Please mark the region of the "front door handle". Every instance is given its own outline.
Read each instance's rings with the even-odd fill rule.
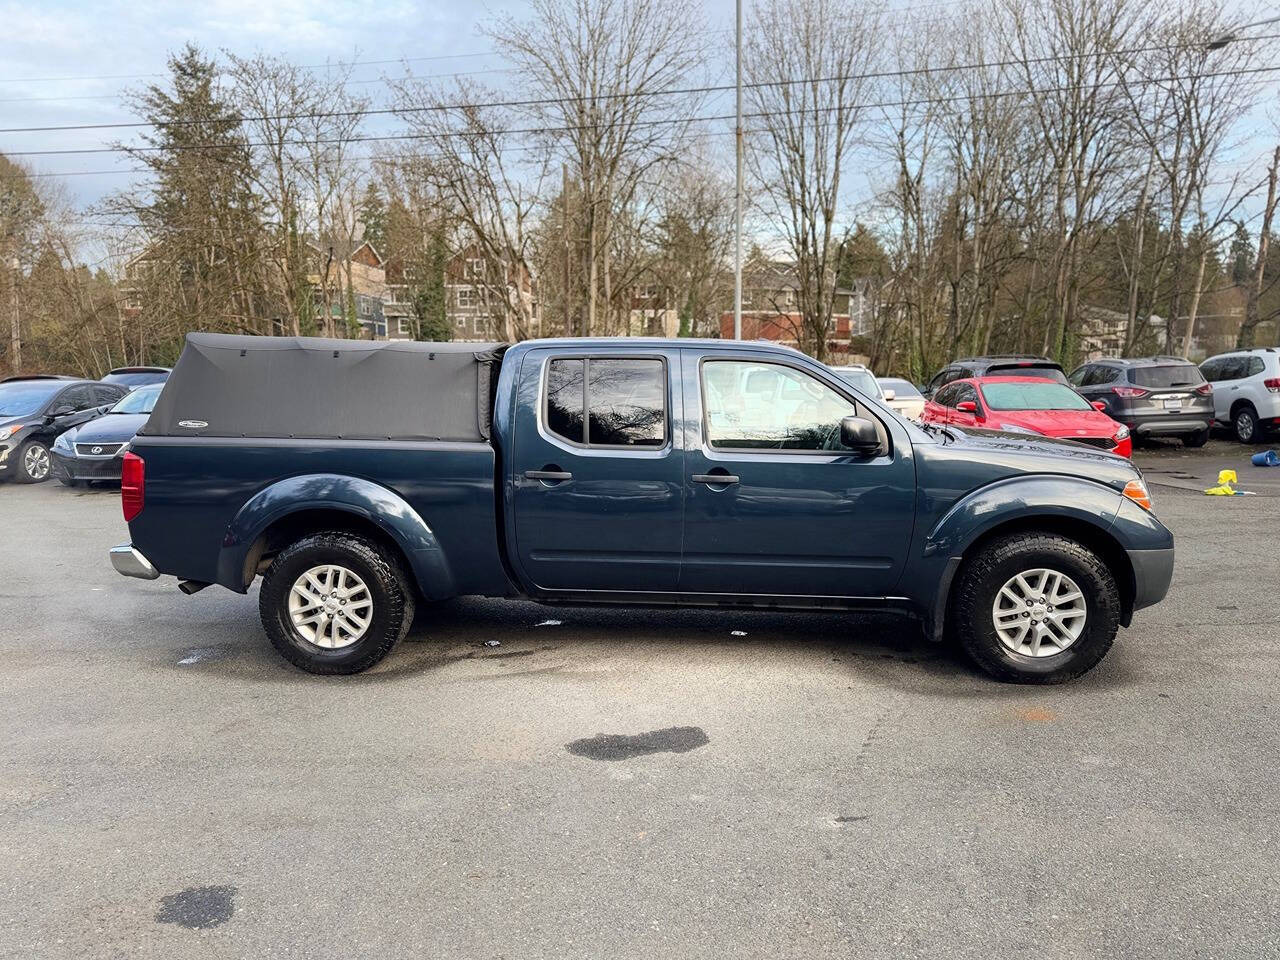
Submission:
[[[703,483],[713,485],[726,485],[740,482],[738,476],[725,473],[718,474],[702,474],[692,475],[691,479],[695,482]]]
[[[559,482],[572,479],[572,473],[567,471],[551,470],[527,470],[524,474],[526,478],[534,480]]]

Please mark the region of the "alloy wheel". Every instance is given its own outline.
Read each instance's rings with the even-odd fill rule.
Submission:
[[[305,570],[294,582],[288,595],[288,609],[290,621],[299,635],[307,642],[324,649],[341,649],[356,643],[367,632],[373,616],[373,600],[367,585],[354,571],[340,565],[326,564]]]
[[[1077,583],[1062,572],[1045,568],[1025,570],[1009,579],[998,591],[992,607],[992,620],[998,637],[1005,648],[1014,653],[1035,658],[1054,656],[1068,649],[1082,634],[1087,618],[1085,598]]]
[[[1240,441],[1245,442],[1252,442],[1255,430],[1255,422],[1253,417],[1246,411],[1242,411],[1237,416],[1235,422],[1236,434]]]
[[[23,460],[24,469],[31,480],[37,482],[45,480],[49,476],[51,464],[49,451],[41,445],[33,444],[26,451]]]

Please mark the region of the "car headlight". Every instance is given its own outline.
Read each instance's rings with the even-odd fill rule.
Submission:
[[[131,445],[131,441],[127,441],[122,444],[120,448],[115,455],[118,457],[123,457],[125,453],[129,451]]]
[[[0,427],[0,440],[6,440],[18,432],[23,427],[20,423],[11,425]]]
[[[998,429],[1003,432],[1032,435],[1037,436],[1043,436],[1042,432],[1015,424],[1006,424],[993,429]]]
[[[1114,436],[1114,440],[1117,442],[1122,441],[1130,436],[1130,431],[1128,427],[1122,424],[1118,428]]]
[[[73,439],[77,431],[74,428],[59,435],[55,440],[53,446],[55,450],[68,455],[74,456]]]

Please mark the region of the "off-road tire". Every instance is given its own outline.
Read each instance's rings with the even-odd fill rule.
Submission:
[[[1209,439],[1210,432],[1208,428],[1200,431],[1182,436],[1182,442],[1185,447],[1194,449],[1203,447]]]
[[[953,633],[962,648],[981,669],[1002,682],[1033,684],[1056,684],[1079,677],[1100,662],[1112,645],[1119,626],[1122,605],[1115,578],[1103,560],[1082,544],[1060,535],[1045,533],[1021,533],[998,539],[984,545],[963,563],[952,592],[951,612]],[[1006,582],[1020,572],[1035,568],[1048,568],[1067,574],[1081,588],[1086,606],[1085,628],[1078,639],[1065,650],[1055,655],[1035,658],[1007,650],[996,633],[991,611],[997,593]]]
[[[1245,444],[1256,444],[1262,440],[1262,430],[1255,410],[1251,405],[1245,404],[1236,409],[1232,415],[1232,430],[1238,442]]]
[[[325,675],[352,674],[367,670],[383,659],[407,632],[414,616],[414,594],[398,559],[379,543],[345,532],[319,532],[295,541],[277,554],[264,576],[259,595],[260,616],[266,633],[279,654],[303,671]],[[288,612],[289,590],[305,570],[327,563],[338,564],[355,572],[364,582],[373,601],[372,621],[364,634],[349,646],[329,650],[309,642],[295,629]]]
[[[15,478],[18,483],[32,484],[46,481],[53,475],[52,464],[52,456],[47,446],[39,441],[31,440],[21,446],[17,452]],[[32,477],[28,472],[26,466],[26,457],[33,448],[40,448],[44,450],[45,461],[49,464],[48,471],[43,477]]]

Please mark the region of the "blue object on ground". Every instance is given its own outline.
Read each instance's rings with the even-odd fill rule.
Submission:
[[[1254,454],[1251,458],[1253,465],[1268,467],[1280,466],[1280,454],[1277,450],[1271,449]]]

